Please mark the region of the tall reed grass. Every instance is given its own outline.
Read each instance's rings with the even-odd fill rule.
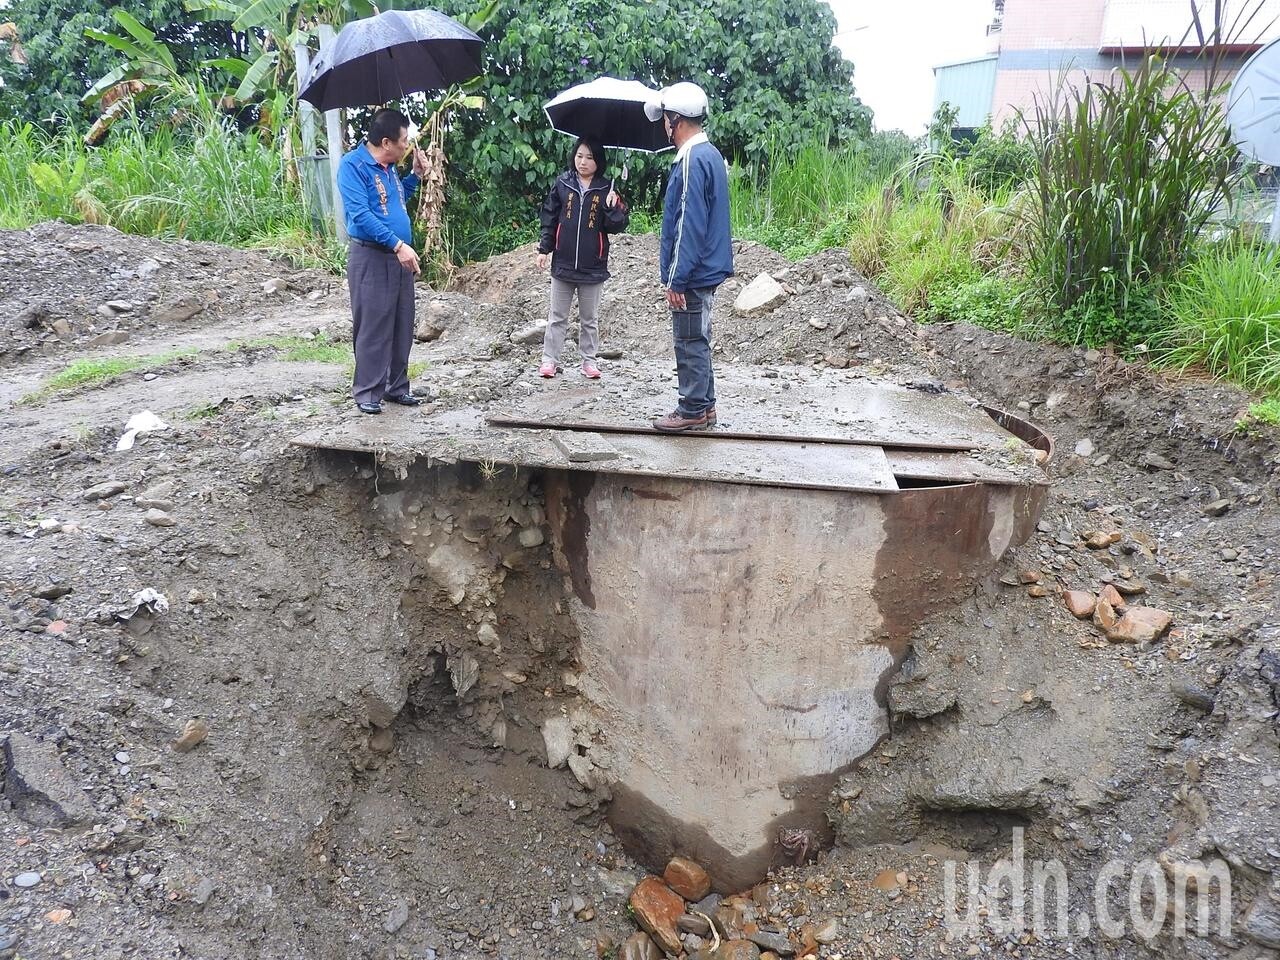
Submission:
[[[1147,52],[1133,70],[1116,70],[1108,83],[1060,84],[1056,96],[1036,101],[1029,135],[1036,155],[1027,233],[1026,265],[1040,297],[1049,307],[1061,338],[1093,344],[1107,340],[1143,337],[1145,323],[1125,322],[1131,308],[1147,314],[1152,293],[1186,261],[1214,212],[1230,203],[1240,175],[1225,119],[1222,77],[1215,57],[1207,54],[1194,81],[1158,53]]]

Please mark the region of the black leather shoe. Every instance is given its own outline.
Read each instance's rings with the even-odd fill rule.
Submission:
[[[396,404],[407,406],[418,406],[422,403],[421,399],[410,394],[405,394],[396,396],[388,396],[383,399]]]
[[[381,405],[377,403],[358,403],[357,406],[362,413],[369,414],[380,414],[382,411]]]

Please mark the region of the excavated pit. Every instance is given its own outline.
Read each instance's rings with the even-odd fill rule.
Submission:
[[[545,521],[576,643],[572,656],[577,697],[542,722],[550,751],[553,728],[566,733],[569,765],[582,785],[612,796],[608,819],[634,857],[657,869],[676,853],[704,863],[719,891],[741,890],[758,881],[802,835],[812,848],[831,842],[825,806],[834,781],[888,734],[886,692],[918,623],[954,600],[1032,532],[1045,498],[1051,439],[1027,422],[949,395],[882,381],[790,370],[777,377],[731,367],[721,375],[721,423],[712,434],[670,437],[646,431],[643,412],[659,412],[670,391],[665,368],[640,365],[604,387],[550,388],[519,379],[487,418],[473,408],[411,418],[366,418],[307,433],[293,441],[307,447],[374,453],[410,478],[442,461],[531,471],[544,495]],[[448,658],[455,688],[468,688],[484,670],[483,631],[474,650],[455,649]],[[422,561],[444,584],[458,561],[425,544]],[[530,662],[508,666],[506,676],[534,674],[543,651],[524,651]],[[391,524],[406,541],[404,504],[396,503]]]

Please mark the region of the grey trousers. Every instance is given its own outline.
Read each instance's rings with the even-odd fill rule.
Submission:
[[[551,287],[549,320],[545,333],[542,353],[544,362],[558,362],[564,347],[568,326],[568,318],[575,291],[578,299],[579,327],[578,346],[582,361],[595,360],[599,346],[598,317],[604,283],[578,284],[551,277]]]
[[[677,411],[685,417],[696,417],[717,406],[712,362],[711,333],[712,312],[716,287],[690,289],[685,292],[686,306],[684,310],[672,310],[674,351],[676,356],[679,397]]]
[[[414,274],[402,267],[394,253],[351,243],[349,250],[347,273],[353,319],[353,340],[355,359],[353,394],[357,403],[380,403],[385,396],[397,396],[409,393],[408,362],[414,334]]]

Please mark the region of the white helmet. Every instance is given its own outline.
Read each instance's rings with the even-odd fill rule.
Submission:
[[[700,121],[706,118],[708,110],[708,97],[701,87],[691,82],[684,81],[664,88],[657,94],[649,98],[644,105],[645,116],[651,121],[656,122],[667,112],[675,113],[687,118]]]

